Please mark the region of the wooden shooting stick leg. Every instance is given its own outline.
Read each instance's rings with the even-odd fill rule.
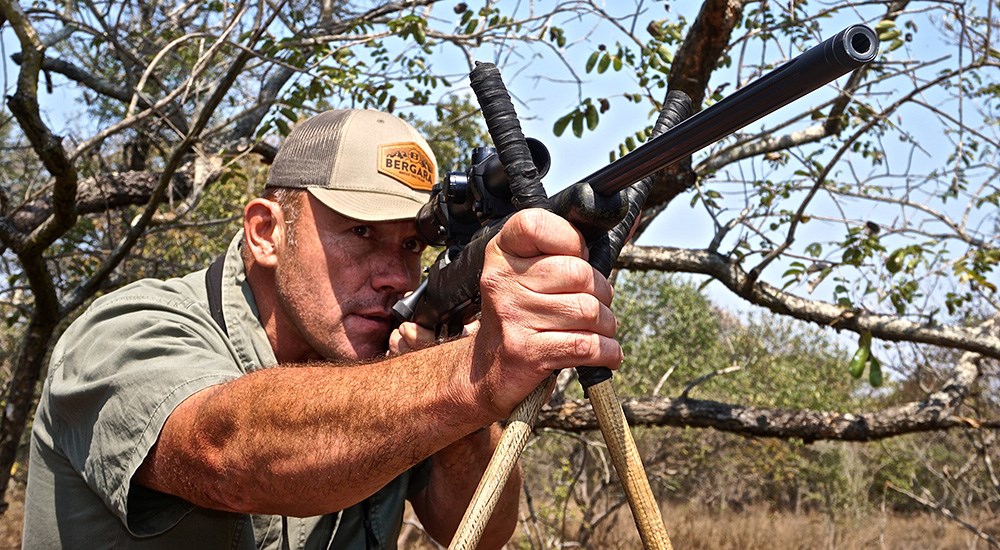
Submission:
[[[643,469],[636,446],[610,380],[610,372],[602,368],[609,378],[586,386],[602,432],[610,451],[645,548],[660,550],[672,549],[658,507]],[[549,206],[507,92],[494,65],[478,64],[470,76],[472,87],[478,98],[491,135],[509,180],[515,209]],[[525,446],[539,411],[550,389],[553,378],[551,377],[536,389],[515,409],[449,548],[454,549],[471,549],[477,546],[502,491]]]
[[[523,400],[513,411],[503,432],[489,464],[466,511],[451,543],[449,549],[471,550],[476,548],[512,471],[525,447],[541,408],[550,393],[557,375],[552,375]]]
[[[588,395],[629,503],[644,549],[668,550],[672,549],[661,515],[644,470],[638,451],[612,383],[609,379],[588,388]],[[450,550],[472,550],[477,546],[509,477],[525,447],[540,410],[549,394],[555,379],[553,375],[526,397],[512,413],[494,453],[449,547]]]
[[[628,500],[644,549],[670,550],[672,547],[664,525],[658,505],[654,497],[621,405],[610,379],[591,386],[588,390],[589,399],[612,458],[612,461]]]

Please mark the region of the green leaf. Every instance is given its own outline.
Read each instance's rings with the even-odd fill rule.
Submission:
[[[874,29],[877,33],[881,34],[895,27],[895,22],[891,20],[886,20],[884,19],[875,25]]]
[[[879,41],[887,41],[895,39],[901,36],[902,32],[898,29],[893,28],[879,34]]]
[[[672,63],[673,57],[673,52],[665,45],[661,44],[658,48],[656,52],[657,56],[661,59],[667,64]]]
[[[783,279],[790,276],[797,276],[803,274],[803,269],[799,268],[794,268],[794,267],[785,271],[782,275]]]
[[[585,112],[585,116],[588,130],[593,130],[597,127],[599,118],[598,113],[596,108],[593,104],[589,104]]]
[[[603,74],[608,68],[611,62],[611,56],[605,53],[601,58],[598,64],[597,69],[598,74]]]
[[[572,112],[566,115],[565,115],[557,120],[554,125],[553,132],[557,137],[562,135],[571,121],[574,113]]]
[[[885,264],[887,269],[890,273],[895,274],[901,270],[902,266],[903,249],[898,249],[888,256]]]
[[[866,364],[870,355],[871,339],[871,333],[867,331],[863,331],[859,336],[859,346],[849,363],[848,368],[850,375],[855,378],[860,378],[863,373]]]
[[[583,133],[584,117],[582,113],[577,111],[573,113],[572,126],[573,133],[577,138],[581,137]]]
[[[282,136],[287,136],[290,134],[291,130],[287,122],[283,119],[275,119],[274,122],[278,128],[279,132]]]
[[[869,358],[869,381],[872,387],[880,387],[883,383],[883,375],[880,362],[873,354]]]
[[[588,59],[584,70],[588,73],[592,72],[593,69],[597,62],[600,55],[600,51],[594,51]]]

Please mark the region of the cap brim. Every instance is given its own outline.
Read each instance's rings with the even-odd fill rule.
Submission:
[[[307,187],[308,191],[318,200],[329,208],[344,216],[361,221],[373,222],[414,220],[425,201],[391,194],[375,192],[361,192],[357,190],[342,190],[317,187]]]

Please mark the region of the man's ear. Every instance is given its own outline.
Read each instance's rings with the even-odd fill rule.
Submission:
[[[262,198],[256,198],[249,202],[244,209],[244,246],[247,247],[256,264],[266,267],[273,268],[277,265],[278,257],[278,252],[284,248],[286,237],[286,228],[281,207],[276,202]]]

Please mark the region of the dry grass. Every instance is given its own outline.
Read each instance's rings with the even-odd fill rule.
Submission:
[[[910,515],[873,513],[869,517],[835,519],[816,513],[797,515],[789,513],[772,513],[764,505],[738,511],[713,512],[684,505],[669,507],[665,512],[668,532],[675,548],[696,550],[703,549],[721,550],[752,549],[904,549],[909,550],[984,549],[990,547],[955,523],[937,515],[923,514]],[[590,548],[613,549],[641,548],[630,514],[626,511],[617,517],[614,524],[595,536]],[[989,520],[983,517],[976,524],[995,538],[1000,534],[1000,518]]]
[[[985,549],[990,547],[953,522],[936,515],[926,514],[907,515],[874,513],[869,517],[832,520],[827,516],[814,513],[799,515],[769,512],[764,505],[739,511],[711,511],[692,506],[680,505],[667,508],[664,514],[673,546],[679,550],[827,549],[848,550],[859,549],[952,550]],[[636,549],[641,545],[629,512],[625,510],[603,524],[587,547],[595,549]],[[0,549],[19,549],[23,509],[21,502],[22,490],[11,499],[11,506],[0,521]],[[404,549],[423,549],[436,548],[409,519],[399,546]],[[974,524],[995,538],[1000,538],[1000,518],[989,518],[985,515]],[[508,548],[532,548],[522,524]],[[564,542],[564,548],[577,548],[570,535]]]
[[[871,517],[833,520],[829,516],[813,513],[800,515],[769,512],[764,505],[741,511],[710,512],[702,508],[680,505],[666,509],[667,529],[674,547],[679,550],[752,550],[756,549],[821,550],[826,549],[849,550],[873,549],[884,550],[970,550],[991,548],[986,542],[977,538],[950,520],[932,514],[882,514],[876,511]],[[630,550],[642,547],[629,511],[625,510],[605,524],[585,547],[604,550]],[[522,523],[508,549],[582,548],[571,534],[558,544],[553,541],[543,544],[532,544]],[[407,537],[400,540],[400,549],[439,549],[410,524]],[[1000,533],[1000,519],[987,520],[985,516],[976,524],[996,539]]]

